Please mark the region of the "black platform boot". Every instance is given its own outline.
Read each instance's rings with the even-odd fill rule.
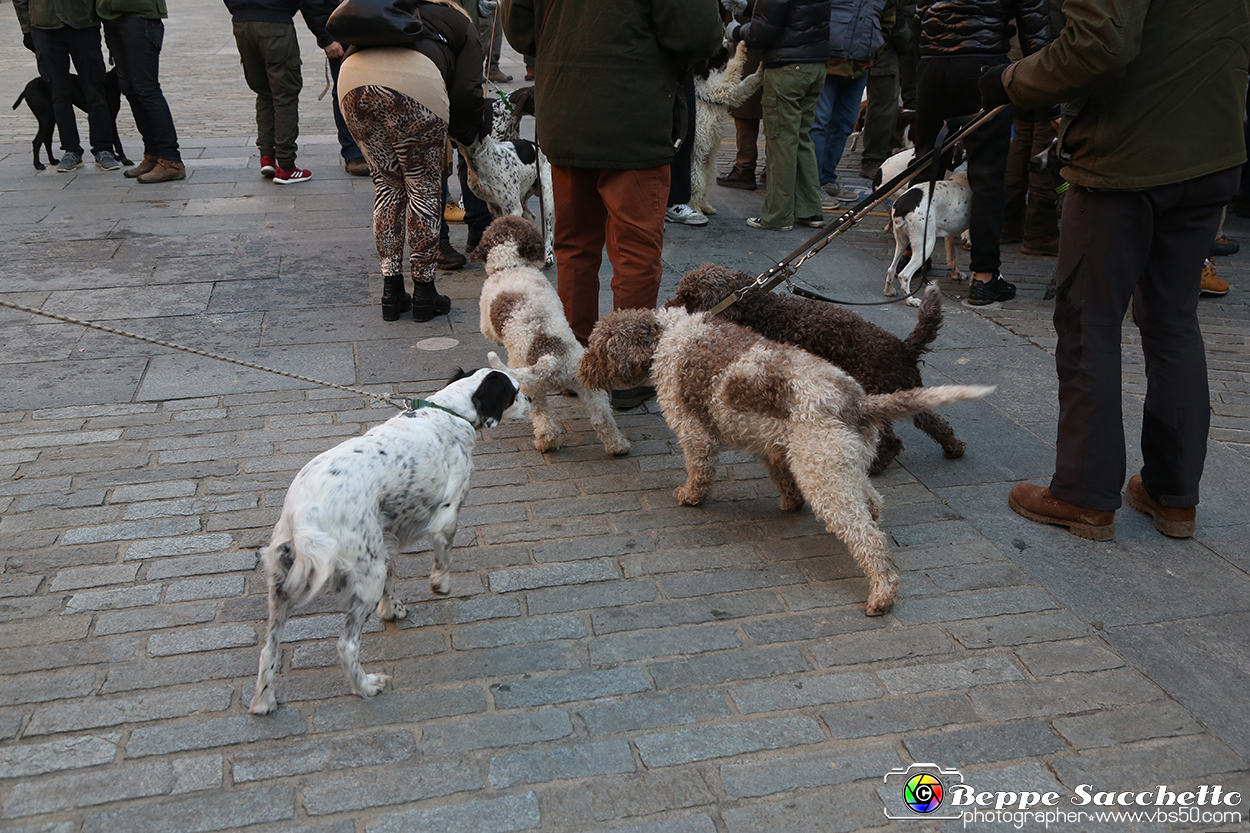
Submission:
[[[437,315],[447,314],[450,309],[450,297],[437,293],[434,281],[414,281],[414,292],[412,302],[413,320],[419,322],[427,322]]]
[[[401,314],[408,311],[412,306],[411,298],[405,290],[403,275],[383,275],[384,282],[381,302],[384,321],[397,321]]]

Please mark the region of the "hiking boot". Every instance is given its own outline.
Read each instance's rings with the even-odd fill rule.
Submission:
[[[456,202],[450,201],[445,204],[443,218],[447,223],[461,223],[465,222],[465,210]]]
[[[354,176],[370,176],[371,172],[367,161],[362,157],[356,157],[345,162],[345,169],[348,174]]]
[[[765,230],[786,231],[792,230],[793,226],[791,225],[787,225],[776,227],[768,226],[764,225],[759,217],[748,217],[746,221],[747,225],[753,228]]]
[[[1154,527],[1161,533],[1170,537],[1183,538],[1193,537],[1195,529],[1196,507],[1170,507],[1161,504],[1149,495],[1139,474],[1134,474],[1130,479],[1125,490],[1127,501],[1131,507],[1143,513],[1151,515]]]
[[[62,154],[61,160],[57,168],[57,172],[71,172],[83,167],[82,153],[68,152]]]
[[[260,172],[263,177],[268,178],[274,178],[277,168],[275,157],[262,155],[260,162]]]
[[[1009,507],[1019,515],[1035,522],[1067,527],[1072,534],[1085,539],[1097,541],[1110,541],[1115,535],[1115,512],[1111,510],[1090,510],[1065,501],[1051,494],[1048,488],[1021,481],[1013,487],[1008,498]]]
[[[291,168],[287,169],[280,166],[275,169],[273,181],[279,184],[296,184],[310,180],[312,177],[312,171],[305,169],[301,169],[293,164]]]
[[[488,78],[491,82],[498,83],[505,83],[513,81],[513,76],[506,74],[499,67],[494,67],[489,71]]]
[[[437,294],[434,281],[414,281],[414,292],[412,298],[412,310],[414,322],[428,322],[436,315],[446,315],[450,309],[450,300],[448,296]]]
[[[454,270],[463,267],[467,262],[467,258],[459,252],[449,243],[440,242],[438,250],[437,261],[438,268],[445,270]]]
[[[995,274],[993,278],[987,282],[980,281],[973,279],[969,280],[969,294],[968,301],[970,305],[980,306],[999,301],[1005,301],[1014,298],[1016,293],[1016,286],[1008,282],[999,274]]]
[[[748,170],[735,165],[728,174],[716,178],[717,184],[723,187],[745,190],[757,190],[757,185],[754,170]]]
[[[1204,263],[1201,275],[1200,294],[1222,296],[1228,293],[1230,286],[1226,281],[1217,277],[1215,263],[1208,257]]]
[[[123,172],[123,176],[127,178],[137,178],[147,173],[157,166],[158,159],[155,155],[145,154],[141,162],[137,165]]]
[[[703,214],[697,211],[685,203],[667,207],[665,214],[665,218],[667,222],[674,222],[694,226],[702,226],[708,224],[708,218]]]
[[[384,321],[396,321],[402,313],[409,311],[412,307],[411,298],[405,290],[404,278],[402,274],[398,275],[383,275],[383,292],[380,300]]]
[[[182,180],[186,178],[185,166],[181,161],[175,160],[159,159],[157,166],[147,173],[137,178],[139,183],[148,184]]]
[[[110,151],[104,150],[93,154],[95,158],[95,163],[98,168],[107,171],[114,171],[120,169],[122,165]]]
[[[642,385],[636,387],[620,390],[614,390],[610,392],[610,405],[617,410],[629,410],[654,397],[656,392],[654,387],[649,385]]]
[[[1021,250],[1023,254],[1038,256],[1056,257],[1059,252],[1059,239],[1057,235],[1053,237],[1034,239],[1024,239]]]

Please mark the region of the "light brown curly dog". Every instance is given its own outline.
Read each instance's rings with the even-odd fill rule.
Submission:
[[[691,314],[675,307],[667,310],[621,310],[604,317],[594,328],[579,370],[584,385],[600,388],[622,388],[640,384],[650,375],[666,421],[679,438],[686,460],[688,480],[673,493],[679,505],[696,505],[710,492],[720,449],[733,448],[759,455],[779,491],[783,511],[797,511],[806,498],[825,527],[844,542],[870,581],[866,613],[871,616],[887,612],[895,597],[899,583],[883,532],[877,526],[883,499],[867,478],[881,428],[887,420],[904,418],[954,401],[984,397],[992,387],[944,386],[870,395],[845,371],[798,348],[766,339],[750,330],[703,313]]]

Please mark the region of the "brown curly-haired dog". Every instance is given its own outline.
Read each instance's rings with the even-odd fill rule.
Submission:
[[[506,349],[509,361],[520,366],[509,369],[522,385],[522,391],[530,397],[536,449],[542,453],[560,448],[561,423],[551,415],[546,403],[547,392],[573,389],[586,409],[592,426],[608,454],[615,456],[628,455],[631,445],[616,426],[606,391],[584,388],[577,378],[578,366],[584,350],[571,331],[556,291],[538,268],[544,259],[544,240],[532,223],[518,216],[503,216],[490,223],[472,256],[485,261],[487,277],[480,297],[480,330],[486,338]],[[492,367],[505,370],[506,366],[493,351],[487,356]]]
[[[585,386],[616,389],[638,385],[650,376],[666,421],[681,441],[689,479],[673,493],[679,505],[697,505],[710,491],[721,448],[733,448],[759,455],[781,495],[781,509],[793,512],[807,499],[819,520],[845,543],[871,583],[865,613],[878,616],[890,608],[898,589],[898,576],[890,558],[886,538],[877,525],[883,501],[866,474],[884,422],[901,418],[959,400],[978,398],[991,392],[991,387],[947,386],[870,395],[844,370],[797,347],[771,341],[746,328],[703,313],[690,314],[679,308],[660,310],[619,310],[598,321],[578,371]]]
[[[795,345],[842,368],[873,395],[923,386],[919,364],[942,325],[941,294],[934,286],[924,293],[915,330],[903,340],[856,314],[837,305],[793,296],[759,291],[751,292],[719,314],[773,340]],[[708,311],[733,292],[755,281],[747,273],[705,263],[683,277],[667,307],[680,307],[690,312]],[[957,438],[947,421],[933,413],[925,412],[914,415],[913,424],[939,444],[946,459],[962,457],[967,444]],[[880,473],[901,452],[903,445],[888,422],[884,424],[870,474]]]

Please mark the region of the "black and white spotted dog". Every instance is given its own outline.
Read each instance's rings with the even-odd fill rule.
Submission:
[[[898,198],[891,209],[896,250],[887,272],[884,295],[888,297],[897,295],[896,282],[905,294],[910,294],[912,277],[933,253],[938,235],[946,238],[947,267],[952,278],[957,282],[963,279],[956,266],[954,240],[969,229],[971,212],[971,193],[966,172],[961,171],[933,184],[931,204],[929,183],[915,184]],[[898,269],[903,254],[910,246],[911,256],[907,264]],[[916,295],[907,299],[908,305],[919,306],[922,300]]]
[[[433,592],[445,596],[450,590],[450,547],[455,534],[460,506],[468,492],[477,429],[528,416],[529,402],[514,375],[486,367],[471,374],[458,373],[445,388],[388,421],[315,457],[298,472],[287,492],[282,512],[262,556],[269,582],[269,622],[250,712],[267,715],[277,707],[272,680],[280,661],[280,641],[291,610],[312,600],[325,586],[346,594],[347,612],[344,632],[337,649],[354,694],[372,697],[390,681],[387,674],[364,674],[359,661],[359,646],[364,622],[374,608],[382,620],[402,619],[408,611],[395,594],[394,558],[408,545],[427,533],[433,543],[434,563],[429,580]]]

